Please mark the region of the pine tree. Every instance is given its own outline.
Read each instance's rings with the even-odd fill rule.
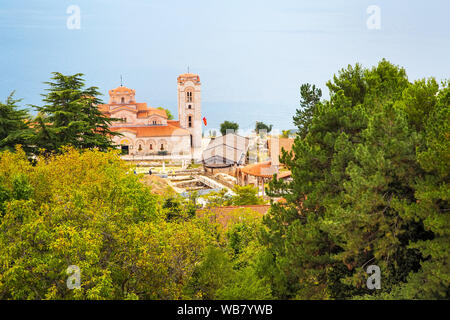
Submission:
[[[450,82],[447,82],[437,95],[430,94],[427,101],[436,98],[436,107],[431,111],[430,116],[424,119],[425,129],[425,139],[424,148],[418,150],[418,161],[420,165],[426,172],[417,182],[415,195],[418,201],[405,208],[403,215],[423,222],[425,230],[432,233],[432,237],[411,244],[411,248],[418,249],[425,258],[421,263],[421,268],[416,272],[410,274],[407,283],[391,294],[392,298],[415,299],[450,299],[450,207],[449,203],[450,197],[450,111]],[[412,118],[413,122],[418,118]]]
[[[86,88],[81,73],[67,76],[57,72],[53,72],[52,82],[45,82],[49,86],[48,93],[43,95],[45,104],[44,106],[35,106],[39,113],[36,119],[37,129],[36,145],[40,148],[44,149],[48,152],[57,151],[63,146],[72,146],[79,149],[90,149],[97,148],[103,151],[113,147],[111,136],[119,135],[109,129],[110,123],[118,119],[109,118],[101,113],[97,107],[101,101],[98,97],[100,94],[97,87],[90,87]]]
[[[319,104],[322,96],[322,92],[320,88],[316,88],[316,86],[308,83],[301,85],[300,89],[301,97],[300,104],[301,108],[296,110],[296,114],[293,119],[295,124],[298,128],[299,132],[298,133],[301,137],[305,137],[308,131],[309,126],[317,104]]]
[[[413,112],[400,106],[408,106],[408,101],[417,101],[416,94],[424,101],[433,101],[433,90],[413,90],[414,85],[408,82],[405,70],[383,60],[373,69],[364,69],[358,65],[342,70],[328,85],[331,99],[317,104],[307,128],[307,134],[296,138],[292,153],[283,153],[281,161],[292,173],[292,183],[275,180],[270,183],[269,195],[285,197],[286,202],[273,204],[270,213],[263,220],[267,228],[260,239],[269,252],[265,270],[271,275],[273,293],[280,298],[345,298],[393,296],[406,297],[405,291],[415,298],[427,296],[420,289],[419,280],[428,277],[438,288],[433,293],[431,284],[428,291],[430,295],[444,297],[448,292],[448,249],[448,218],[445,214],[448,209],[448,177],[441,172],[448,172],[448,168],[443,165],[448,154],[448,139],[448,102],[438,118],[428,121],[427,116],[436,114],[431,103],[423,115],[422,121],[433,124],[433,129],[427,133],[428,149],[417,157],[416,150],[423,150],[425,140]],[[382,270],[382,290],[374,292],[367,289],[365,267],[376,263]],[[428,168],[424,165],[433,161],[440,167],[441,176],[436,176],[437,168]],[[426,170],[431,170],[433,179],[427,178]]]
[[[29,126],[30,122],[30,118],[27,110],[19,109],[18,103],[22,100],[14,99],[14,93],[13,91],[4,103],[0,102],[0,151],[8,150],[13,151],[16,145],[21,145],[23,149],[29,153],[32,151],[32,145],[33,131]]]

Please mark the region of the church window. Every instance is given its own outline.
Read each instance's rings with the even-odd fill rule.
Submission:
[[[164,144],[161,144],[161,151],[165,150],[164,149]]]
[[[192,96],[192,91],[189,91],[185,94],[187,94],[187,102],[192,102],[193,101]]]
[[[125,103],[125,99],[123,96],[121,99],[121,103],[124,104]]]
[[[192,125],[192,116],[189,116],[188,119],[188,125],[191,129]]]
[[[142,146],[140,143],[138,149],[139,152],[142,151]]]
[[[150,144],[150,150],[153,150],[153,146],[154,145]]]
[[[189,104],[188,107],[188,109],[192,109],[192,105]]]

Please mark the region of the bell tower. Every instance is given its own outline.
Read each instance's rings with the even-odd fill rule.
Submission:
[[[199,76],[191,73],[186,73],[178,76],[177,80],[178,96],[178,111],[180,126],[190,132],[191,148],[197,149],[201,148],[202,140],[202,129],[201,106],[201,85]]]

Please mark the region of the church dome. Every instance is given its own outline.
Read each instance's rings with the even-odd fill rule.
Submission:
[[[120,86],[114,89],[110,90],[110,93],[124,94],[129,93],[134,93],[135,90],[122,86]]]

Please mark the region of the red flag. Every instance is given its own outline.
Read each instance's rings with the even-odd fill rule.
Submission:
[[[203,121],[205,126],[207,126],[207,120],[204,116],[203,118]]]

